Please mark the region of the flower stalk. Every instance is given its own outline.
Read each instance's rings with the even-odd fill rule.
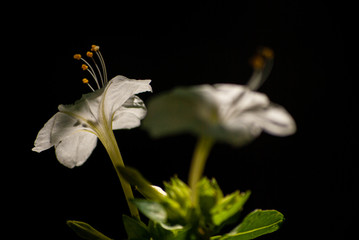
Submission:
[[[112,120],[110,123],[106,117],[104,103],[105,103],[106,95],[105,95],[101,102],[100,114],[99,123],[98,127],[95,128],[97,133],[98,137],[104,146],[109,155],[109,156],[119,178],[131,215],[133,217],[140,220],[139,212],[137,208],[130,200],[135,198],[134,197],[131,186],[123,177],[119,171],[119,167],[125,167],[123,159],[121,154],[115,137],[113,132],[112,125]],[[107,89],[104,91],[107,92]]]
[[[120,169],[117,167],[124,167],[125,165],[116,140],[112,130],[110,130],[106,134],[102,134],[99,137],[105,148],[108,153],[114,167],[119,178],[122,188],[124,192],[125,196],[131,215],[135,218],[139,220],[140,220],[140,217],[139,212],[137,208],[130,200],[135,198],[134,197],[130,184],[123,178],[118,169]]]
[[[194,206],[196,206],[198,200],[197,195],[197,184],[201,178],[203,174],[204,168],[209,154],[212,147],[214,143],[214,139],[210,137],[205,136],[201,136],[198,141],[194,152],[192,160],[189,174],[189,178],[188,182],[192,192],[191,195],[191,199]]]

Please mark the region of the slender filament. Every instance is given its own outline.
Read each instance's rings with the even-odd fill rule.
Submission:
[[[88,69],[87,69],[94,79],[97,85],[98,89],[102,88],[100,86],[94,70],[91,66],[85,59],[81,58],[81,60],[90,68]]]

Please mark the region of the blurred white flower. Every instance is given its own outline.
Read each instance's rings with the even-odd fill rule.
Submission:
[[[164,93],[154,98],[149,102],[148,107],[149,112],[142,125],[149,131],[152,136],[157,137],[185,132],[190,132],[203,137],[208,137],[220,141],[229,143],[236,146],[244,145],[260,135],[262,131],[278,136],[285,136],[293,134],[296,130],[296,126],[295,122],[291,116],[284,108],[279,105],[272,103],[265,94],[254,91],[259,88],[268,76],[272,66],[273,53],[268,49],[262,49],[262,55],[252,59],[252,63],[254,70],[253,74],[247,85],[225,84],[205,85],[177,88],[170,92]]]

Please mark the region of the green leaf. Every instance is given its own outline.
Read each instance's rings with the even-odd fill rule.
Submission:
[[[222,236],[218,235],[216,236],[214,236],[210,237],[210,240],[217,240],[221,239]]]
[[[284,220],[284,216],[279,212],[275,210],[255,210],[244,218],[243,222],[240,224],[228,234],[223,236],[220,240],[250,240],[265,234],[271,233],[279,229],[280,226]]]
[[[244,192],[246,193],[241,193],[237,191],[221,199],[211,210],[212,220],[214,224],[218,226],[225,222],[238,213],[242,210],[243,206],[249,197],[250,195],[250,191]]]
[[[116,167],[120,173],[123,178],[132,185],[136,187],[136,188],[145,198],[155,200],[160,200],[164,198],[166,196],[163,190],[159,190],[161,189],[152,185],[142,176],[140,172],[133,168],[127,167],[116,166]]]
[[[109,238],[88,224],[84,222],[76,221],[67,221],[67,225],[80,237],[87,240],[111,240],[111,238]]]
[[[166,209],[159,203],[155,201],[150,200],[138,199],[133,199],[132,201],[143,214],[150,219],[156,222],[164,222],[167,220],[167,216]]]
[[[154,221],[150,221],[149,224],[149,228],[151,235],[152,239],[169,240],[184,240],[188,239],[186,238],[189,228],[185,228],[181,226],[177,226],[171,227],[165,225],[165,224],[153,222]]]
[[[129,240],[146,240],[150,239],[150,235],[147,227],[144,223],[137,220],[131,217],[124,215],[123,216],[123,221],[128,237]]]

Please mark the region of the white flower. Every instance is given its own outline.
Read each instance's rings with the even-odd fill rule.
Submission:
[[[151,91],[150,80],[137,80],[129,79],[123,76],[117,76],[109,81],[105,87],[88,94],[83,95],[81,99],[77,101],[72,105],[61,105],[58,107],[59,111],[48,121],[40,131],[35,141],[35,146],[32,150],[37,152],[41,152],[54,146],[58,160],[64,165],[70,168],[82,165],[88,158],[91,154],[97,143],[97,137],[101,140],[111,156],[111,152],[115,152],[113,144],[114,137],[112,131],[118,129],[128,129],[140,126],[140,121],[146,114],[146,108],[143,102],[139,97],[134,95],[142,92]]]
[[[278,136],[286,136],[292,134],[296,131],[296,125],[290,114],[282,107],[271,102],[266,95],[255,91],[262,84],[269,74],[272,66],[273,53],[269,49],[265,48],[258,57],[253,59],[254,72],[247,85],[226,84],[204,85],[178,88],[170,92],[165,93],[154,98],[148,104],[149,113],[143,123],[143,125],[154,137],[158,137],[185,132],[189,132],[204,137],[208,137],[215,140],[229,143],[236,146],[244,145],[260,135],[262,131]]]
[[[214,85],[203,85],[185,88],[178,88],[171,92],[163,94],[153,99],[148,103],[149,113],[142,125],[154,136],[158,137],[183,132],[191,132],[201,136],[207,136],[217,140],[227,142],[239,146],[247,143],[259,135],[263,131],[278,136],[284,136],[292,134],[296,131],[296,126],[294,120],[284,108],[276,104],[271,103],[267,96],[261,93],[249,90],[246,86],[231,84],[218,84]]]

